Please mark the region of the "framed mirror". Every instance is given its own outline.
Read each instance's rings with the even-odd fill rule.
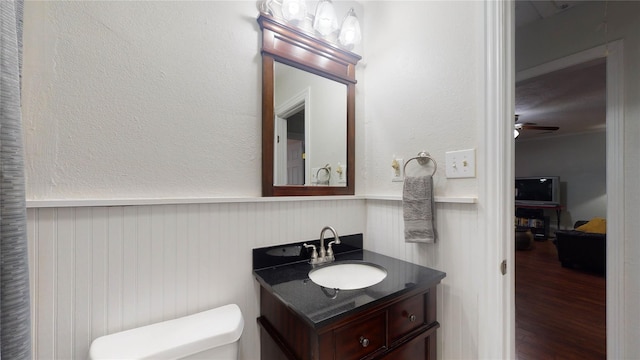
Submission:
[[[257,19],[262,31],[262,62],[263,66],[262,109],[262,196],[354,195],[355,191],[355,66],[361,57],[317,38],[264,14]]]

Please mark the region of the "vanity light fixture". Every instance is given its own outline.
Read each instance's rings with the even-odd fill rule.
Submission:
[[[514,129],[514,139],[518,137],[519,135],[519,131],[516,129]]]
[[[342,25],[338,39],[342,45],[348,48],[353,48],[353,46],[359,44],[361,40],[361,31],[359,22],[356,16],[353,8],[351,8],[343,21]]]
[[[339,28],[336,14],[331,0],[319,0],[321,1],[317,4],[316,11],[313,23],[313,28],[325,37],[336,31]]]
[[[259,4],[259,9],[263,14],[267,14],[275,18],[283,19],[286,22],[299,28],[308,33],[315,32],[315,36],[320,37],[330,42],[337,43],[348,50],[352,50],[354,46],[360,43],[362,39],[361,27],[359,21],[353,8],[349,10],[344,18],[341,26],[339,25],[334,6],[331,0],[321,0],[317,3],[315,15],[312,15],[307,12],[306,0],[262,0]]]
[[[306,9],[306,0],[282,0],[282,12],[284,19],[290,22],[300,22],[304,21],[307,12]]]

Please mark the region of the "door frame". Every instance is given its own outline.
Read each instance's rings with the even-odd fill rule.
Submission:
[[[478,323],[482,328],[478,333],[478,359],[515,359],[515,328],[514,273],[513,269],[514,251],[514,233],[513,229],[514,209],[514,154],[513,127],[515,76],[515,49],[514,44],[515,26],[514,1],[484,1],[484,8],[484,68],[485,78],[478,92],[483,95],[482,102],[484,106],[484,121],[477,121],[479,145],[477,153],[478,164],[483,164],[477,167],[478,181],[478,231],[487,242],[481,253],[483,268],[478,270],[483,273],[478,290]],[[502,263],[506,261],[506,273],[502,272]]]
[[[485,5],[485,120],[477,125],[483,147],[478,159],[486,164],[484,176],[479,176],[479,227],[489,241],[484,254],[485,274],[479,302],[479,323],[488,326],[479,333],[479,355],[483,358],[515,358],[515,336],[514,263],[515,257],[513,224],[514,208],[513,185],[515,156],[514,152],[513,127],[515,73],[514,20],[514,1],[497,2],[487,1]],[[624,199],[625,186],[624,175],[624,91],[623,40],[618,40],[596,48],[587,50],[565,58],[584,61],[586,55],[605,54],[607,58],[606,162],[607,178],[607,286],[607,358],[625,358],[626,352],[624,340],[625,314],[624,300],[625,296],[624,248],[626,239],[624,225],[625,214]],[[500,275],[500,264],[504,259],[508,263],[506,275]],[[549,72],[550,61],[541,71]],[[501,334],[498,339],[494,338],[496,334]]]

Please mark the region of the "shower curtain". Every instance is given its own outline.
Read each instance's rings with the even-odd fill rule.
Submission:
[[[0,359],[31,359],[31,334],[29,280],[27,244],[24,166],[20,101],[20,77],[21,61],[23,0],[0,0]]]

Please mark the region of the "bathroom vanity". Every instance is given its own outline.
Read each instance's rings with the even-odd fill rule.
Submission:
[[[436,298],[437,284],[446,276],[443,272],[410,263],[362,249],[362,234],[341,237],[343,244],[335,246],[335,263],[368,263],[383,267],[387,272],[387,276],[377,284],[360,289],[348,290],[329,289],[318,285],[309,279],[308,273],[315,267],[308,263],[308,253],[300,244],[254,249],[254,274],[260,285],[260,315],[258,322],[260,329],[261,359],[341,359],[412,359],[436,359],[436,331],[440,324],[436,320]]]

